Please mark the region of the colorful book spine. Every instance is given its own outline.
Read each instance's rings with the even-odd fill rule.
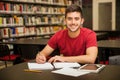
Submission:
[[[4,3],[5,2],[0,2],[0,11],[4,11],[5,10]]]
[[[0,29],[2,39],[3,38],[9,38],[9,29],[7,28],[3,28],[5,29]]]

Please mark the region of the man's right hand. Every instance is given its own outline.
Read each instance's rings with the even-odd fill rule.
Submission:
[[[46,61],[46,57],[42,54],[38,53],[36,56],[36,62],[39,63],[45,63]]]

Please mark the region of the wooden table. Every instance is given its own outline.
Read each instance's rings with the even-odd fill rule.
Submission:
[[[35,58],[37,53],[43,49],[47,43],[49,39],[46,39],[41,38],[37,39],[27,39],[19,40],[4,42],[0,42],[0,44],[9,44],[13,45],[13,50],[15,54],[16,54],[16,53],[21,55],[23,58],[28,59],[34,59]]]
[[[116,49],[120,49],[120,40],[100,40],[102,41],[98,41],[98,47],[101,48],[109,48],[114,49],[112,48]]]
[[[101,58],[104,62],[108,60],[109,60],[109,58],[111,50],[116,50],[120,49],[120,40],[100,40],[102,41],[98,41],[98,46],[99,52],[98,56],[101,56]]]
[[[2,44],[11,44],[16,45],[14,44],[21,45],[46,45],[49,39],[37,38],[39,39],[28,39],[18,40],[5,42],[0,42]]]
[[[11,67],[6,68],[2,70],[0,70],[0,80],[119,80],[120,78],[120,66],[106,65],[106,66],[101,72],[97,73],[91,73],[77,77],[73,77],[59,74],[51,73],[51,70],[43,70],[42,73],[28,72],[24,72],[23,70],[28,68],[27,66],[27,62],[23,63],[21,63],[13,66]]]

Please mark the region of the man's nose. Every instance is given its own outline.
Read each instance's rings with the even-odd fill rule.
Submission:
[[[75,22],[74,18],[73,20],[72,18],[72,24],[76,23]]]

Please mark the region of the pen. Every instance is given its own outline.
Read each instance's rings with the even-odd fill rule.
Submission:
[[[25,72],[43,72],[40,70],[36,70],[24,69]]]

